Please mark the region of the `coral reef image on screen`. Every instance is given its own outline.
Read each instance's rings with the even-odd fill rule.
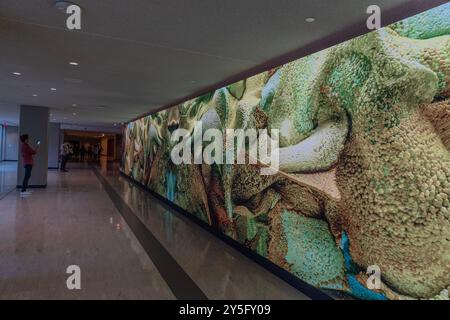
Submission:
[[[450,3],[443,5],[404,20],[227,86],[172,107],[128,123],[124,129],[124,150],[121,167],[122,172],[231,238],[316,288],[343,298],[378,299],[449,299],[450,273]],[[269,136],[274,129],[279,131],[279,165],[275,174],[262,176],[260,168],[266,165],[262,162],[239,164],[222,163],[175,164],[170,155],[177,142],[171,139],[172,133],[180,128],[193,133],[199,121],[203,131],[213,128],[222,133],[229,129],[267,129]],[[208,147],[210,142],[203,140],[202,148]]]

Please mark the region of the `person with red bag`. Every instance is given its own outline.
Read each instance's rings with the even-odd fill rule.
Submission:
[[[33,166],[33,156],[37,154],[39,147],[40,141],[38,141],[38,145],[35,150],[28,144],[29,138],[29,134],[24,134],[20,136],[21,143],[22,141],[21,148],[21,153],[25,170],[25,172],[21,188],[20,196],[23,197],[30,196],[32,192],[27,191],[29,179],[30,179]]]

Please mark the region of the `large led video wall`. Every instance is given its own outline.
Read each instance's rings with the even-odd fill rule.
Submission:
[[[243,80],[170,108],[129,123],[125,127],[121,171],[238,242],[315,287],[363,299],[449,299],[450,275],[450,3],[441,6],[392,25]],[[261,168],[268,164],[260,161],[241,164],[196,162],[175,164],[170,154],[179,141],[170,138],[179,129],[192,134],[200,121],[203,133],[210,128],[225,135],[226,129],[238,129],[273,132],[278,131],[279,159],[275,174],[261,174]],[[202,149],[208,148],[208,141],[203,140]],[[223,143],[217,137],[209,143]],[[188,150],[194,158],[193,147]]]

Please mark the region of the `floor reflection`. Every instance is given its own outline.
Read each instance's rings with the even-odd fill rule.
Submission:
[[[68,173],[62,173],[56,170],[49,171],[47,188],[34,190],[33,196],[21,199],[17,191],[9,192],[0,203],[0,299],[171,299],[176,298],[167,281],[158,270],[148,253],[117,209],[102,183],[89,166],[70,164]],[[113,189],[145,226],[168,253],[203,293],[210,299],[307,299],[302,293],[295,289],[220,240],[119,174],[117,164],[106,163],[100,166],[101,173]],[[69,291],[65,285],[67,265],[79,265],[82,271],[82,291]]]
[[[306,296],[271,273],[226,244],[185,217],[164,204],[147,192],[138,187],[123,176],[119,176],[117,165],[110,165],[101,169],[102,173],[109,183],[124,200],[133,211],[197,284],[210,299],[307,299]]]
[[[0,299],[174,299],[172,292],[114,205],[91,169],[71,169],[67,174],[53,170],[49,171],[47,188],[34,190],[32,197],[21,198],[18,191],[11,192],[0,201]],[[81,290],[68,290],[66,283],[67,278],[66,270],[69,265],[78,265],[82,270]]]

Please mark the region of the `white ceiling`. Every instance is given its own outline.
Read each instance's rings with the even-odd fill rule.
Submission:
[[[115,123],[124,122],[148,112],[157,110],[187,96],[200,93],[209,87],[260,71],[264,68],[302,55],[365,32],[366,7],[377,3],[382,9],[383,24],[389,23],[446,1],[432,0],[203,0],[74,0],[83,10],[81,31],[68,31],[65,26],[67,16],[55,9],[53,0],[0,0],[0,121],[18,122],[19,104],[26,104],[51,107],[52,121],[75,125],[111,126]],[[306,17],[316,17],[316,23],[305,23]],[[70,61],[78,62],[79,66],[68,65]],[[11,72],[20,72],[22,76],[15,76]],[[51,86],[58,90],[50,91]]]

